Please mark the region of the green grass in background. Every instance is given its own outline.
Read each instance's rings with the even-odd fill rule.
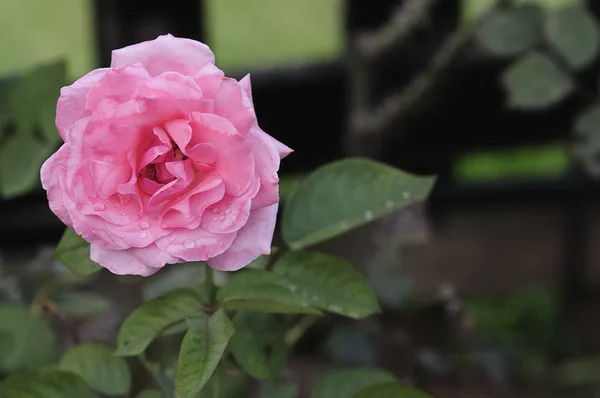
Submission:
[[[67,58],[69,67],[69,75],[75,77],[86,73],[94,64],[94,51],[92,36],[92,25],[91,2],[84,0],[0,0],[0,74],[16,72],[43,62],[47,62],[61,58]]]
[[[343,36],[342,13],[343,0],[207,0],[209,28],[208,40],[215,53],[218,64],[225,68],[251,65],[269,66],[273,64],[295,62],[336,57],[341,52]]]
[[[569,148],[562,144],[555,144],[525,147],[519,147],[506,150],[472,152],[462,156],[454,163],[454,175],[459,182],[488,182],[506,180],[506,181],[522,179],[559,178],[565,174],[570,166],[572,160]]]
[[[341,5],[343,0],[206,0],[208,11],[208,27],[209,43],[215,52],[218,64],[224,68],[255,66],[269,66],[276,63],[286,63],[334,57],[340,52],[342,42]],[[69,66],[69,76],[77,78],[96,66],[91,4],[91,0],[0,0],[0,74],[16,71],[59,58],[67,58]]]

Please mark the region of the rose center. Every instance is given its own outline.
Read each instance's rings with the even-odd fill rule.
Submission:
[[[171,140],[172,149],[171,151],[157,158],[152,162],[141,169],[138,173],[138,178],[145,178],[161,184],[167,183],[171,181],[175,178],[168,170],[165,165],[167,162],[178,161],[183,161],[189,158],[185,155],[184,155],[177,145]]]

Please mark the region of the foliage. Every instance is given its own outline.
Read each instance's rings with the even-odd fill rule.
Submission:
[[[598,174],[597,158],[600,153],[597,143],[600,132],[600,122],[597,116],[597,99],[581,78],[581,73],[587,70],[597,61],[600,50],[600,24],[584,1],[574,0],[547,1],[543,0],[520,1],[507,6],[501,6],[499,2],[491,0],[477,6],[470,4],[470,12],[480,16],[481,21],[475,35],[478,46],[491,57],[510,60],[501,78],[501,82],[505,89],[508,107],[520,111],[537,111],[555,107],[570,98],[578,97],[589,103],[588,107],[581,110],[574,123],[573,131],[577,140],[575,151],[587,171],[594,176]],[[490,14],[485,16],[484,10]]]
[[[66,66],[63,61],[39,67],[26,72],[20,76],[13,78],[11,83],[0,88],[5,88],[0,93],[0,197],[11,198],[20,196],[39,186],[39,171],[42,164],[58,146],[60,138],[54,124],[56,101],[58,97],[60,88],[66,84]],[[10,115],[3,119],[2,115]]]
[[[73,388],[82,388],[81,397],[93,391],[112,396],[132,394],[130,360],[137,360],[150,373],[162,395],[171,396],[174,390],[179,398],[226,396],[236,397],[248,377],[280,382],[288,360],[291,345],[305,329],[296,329],[307,321],[311,324],[329,312],[358,320],[380,312],[376,297],[364,276],[349,261],[308,248],[408,205],[425,199],[434,182],[434,178],[413,176],[376,162],[364,159],[348,159],[324,166],[301,179],[284,200],[282,232],[290,249],[277,251],[260,259],[260,263],[223,277],[217,285],[214,271],[202,264],[191,264],[162,271],[148,283],[143,295],[145,300],[125,318],[116,337],[116,348],[112,348],[113,341],[83,343],[67,349],[57,363],[58,375],[67,380],[48,387],[54,389],[52,393],[67,396]],[[0,391],[15,388],[15,380],[40,384],[40,367],[56,363],[58,346],[53,333],[38,310],[33,316],[26,309],[5,305],[3,319],[9,321],[0,329],[4,364],[2,369],[8,376],[0,385]],[[64,320],[101,313],[113,304],[94,293],[81,291],[75,287],[96,275],[101,268],[89,260],[89,245],[68,228],[56,249],[54,258],[75,274],[70,281],[41,286],[33,308],[48,308],[48,315],[58,314]],[[384,383],[386,388],[414,389],[401,386],[392,376],[373,370],[351,370],[331,375],[318,382],[312,396],[356,394],[369,387]],[[265,395],[295,397],[298,391],[295,385],[277,385]],[[229,374],[234,362],[243,373],[241,378]],[[139,396],[156,396],[158,391],[145,390]],[[338,383],[339,378],[353,378],[351,383]],[[13,373],[29,369],[35,373]],[[287,337],[292,328],[296,337]],[[46,338],[42,338],[42,330],[48,330]]]

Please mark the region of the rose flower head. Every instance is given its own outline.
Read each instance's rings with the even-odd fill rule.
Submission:
[[[151,275],[167,264],[202,260],[215,269],[230,271],[242,268],[258,256],[269,253],[278,209],[278,172],[281,159],[293,151],[259,129],[252,101],[250,76],[239,81],[227,77],[214,63],[214,56],[209,47],[197,41],[166,35],[159,38],[113,51],[111,67],[94,70],[62,90],[57,104],[56,125],[64,143],[41,167],[41,179],[52,211],[67,225],[90,244],[91,259],[116,274]]]

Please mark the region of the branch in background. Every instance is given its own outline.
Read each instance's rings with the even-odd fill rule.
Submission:
[[[425,71],[414,79],[400,92],[384,99],[382,104],[374,110],[354,113],[351,119],[351,131],[352,149],[358,149],[362,146],[364,136],[373,139],[382,139],[386,130],[395,121],[404,116],[432,90],[472,37],[473,29],[465,29],[454,32],[440,47]]]
[[[390,21],[378,30],[374,32],[360,34],[356,40],[356,44],[362,56],[372,59],[383,55],[398,43],[400,43],[407,39],[417,28],[427,21],[431,8],[439,0],[405,0],[401,5],[396,8]]]

